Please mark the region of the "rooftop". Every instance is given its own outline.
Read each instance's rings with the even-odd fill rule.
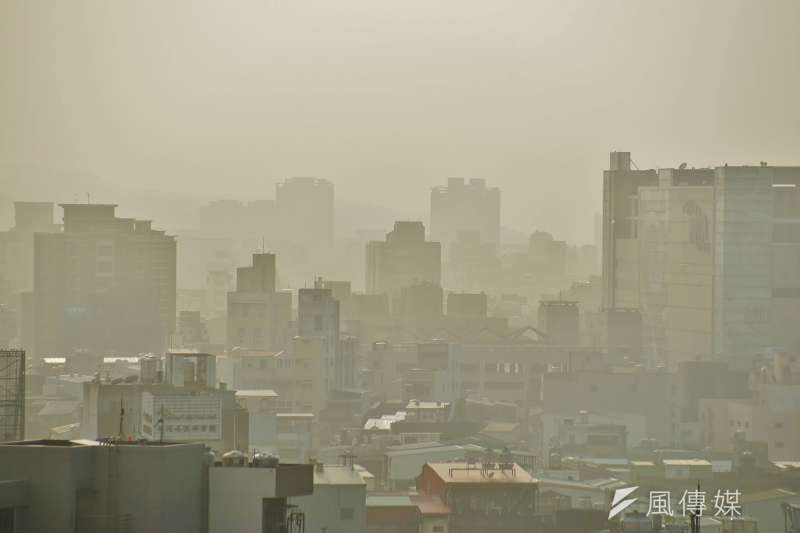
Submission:
[[[438,443],[432,443],[428,442],[394,446],[387,448],[384,454],[391,457],[398,456],[424,454],[434,452],[462,451],[483,452],[485,449],[477,445],[469,444],[463,445],[459,444],[445,445]]]
[[[369,494],[366,498],[366,507],[407,507],[416,506],[409,495],[402,495],[390,494],[386,495],[380,494]]]
[[[437,515],[449,515],[450,509],[439,497],[412,493],[407,494],[379,493],[367,494],[366,502],[366,506],[374,508],[403,507],[416,507],[422,515],[430,516]]]
[[[711,464],[709,461],[702,459],[665,459],[662,461],[665,466],[706,466],[710,468]]]
[[[785,500],[789,498],[796,498],[800,496],[799,494],[785,489],[776,488],[774,489],[751,493],[742,493],[740,500],[743,504],[774,500]]]
[[[502,470],[498,468],[493,468],[486,471],[480,463],[472,463],[459,462],[455,463],[429,463],[424,465],[432,470],[441,479],[446,483],[451,484],[529,484],[537,481],[521,467],[515,463],[511,464],[510,468]]]
[[[235,395],[236,397],[251,398],[261,398],[265,397],[276,398],[280,396],[272,389],[248,389],[246,390],[240,390],[236,391]]]
[[[410,400],[406,406],[406,410],[411,409],[437,409],[448,408],[450,404],[447,402],[423,401],[414,400]]]
[[[339,465],[332,465],[326,464],[321,467],[317,466],[314,469],[314,485],[334,485],[339,486],[343,485],[362,486],[366,486],[366,483],[357,470],[351,466]]]

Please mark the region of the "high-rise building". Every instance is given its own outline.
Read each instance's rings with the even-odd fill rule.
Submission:
[[[715,168],[715,216],[713,233],[714,259],[714,353],[744,355],[769,348],[781,348],[796,353],[800,350],[800,330],[796,327],[800,313],[800,167],[771,167],[763,162],[760,166],[720,167]]]
[[[334,298],[332,289],[322,289],[323,281],[319,278],[315,283],[315,288],[306,288],[298,290],[298,333],[301,338],[318,338],[322,340],[322,379],[326,395],[340,384],[338,378],[339,372],[337,365],[337,355],[339,347],[340,329],[339,302]]]
[[[385,242],[376,241],[368,242],[366,246],[366,287],[368,293],[385,293],[393,297],[399,294],[401,289],[420,283],[441,285],[441,246],[439,242],[425,241],[425,226],[419,221],[399,221],[394,223],[394,229],[387,234]]]
[[[498,245],[500,238],[500,188],[487,188],[485,179],[471,179],[467,181],[462,178],[449,178],[446,187],[433,187],[430,198],[431,239],[442,243],[446,248],[459,239],[460,233],[479,232],[480,242]]]
[[[58,231],[58,226],[53,223],[53,202],[14,202],[15,226],[8,231],[0,232],[0,303],[11,304],[16,302],[12,295],[21,292],[30,291],[33,286],[34,233],[52,233]]]
[[[273,253],[253,254],[252,266],[237,268],[236,291],[228,293],[227,308],[227,346],[229,350],[235,346],[254,350],[279,351],[287,347],[291,317],[292,296],[290,292],[276,292],[276,258]]]
[[[656,170],[635,170],[631,168],[630,152],[612,152],[610,156],[610,168],[603,173],[603,290],[602,307],[607,308],[638,306],[638,254],[634,253],[638,246],[636,239],[637,224],[635,217],[635,201],[639,187],[656,185],[658,180]]]
[[[675,365],[679,362],[719,356],[751,355],[769,348],[800,349],[800,333],[791,325],[800,314],[800,222],[800,167],[771,167],[767,165],[689,169],[631,170],[629,153],[612,153],[611,169],[604,174],[603,306],[610,312],[634,310],[641,315],[641,342],[650,359]]]
[[[308,177],[295,177],[284,180],[276,185],[276,212],[281,229],[281,240],[299,244],[320,244],[329,243],[333,240],[334,230],[334,184],[327,180]]]
[[[176,316],[176,243],[174,237],[153,229],[150,221],[116,217],[114,204],[61,204],[64,211],[64,231],[59,233],[37,233],[35,237],[34,272],[34,352],[38,357],[47,354],[65,354],[84,348],[96,353],[133,354],[162,351],[175,328]]]

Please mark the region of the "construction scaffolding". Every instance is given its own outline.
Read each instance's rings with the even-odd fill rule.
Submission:
[[[24,440],[25,414],[25,350],[0,350],[0,442]]]

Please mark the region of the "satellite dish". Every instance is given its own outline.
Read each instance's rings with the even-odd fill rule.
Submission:
[[[686,168],[688,163],[684,162],[679,165],[679,170],[682,170]]]

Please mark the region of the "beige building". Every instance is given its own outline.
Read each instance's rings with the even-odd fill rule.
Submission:
[[[324,339],[320,337],[295,337],[286,351],[274,352],[234,352],[232,357],[240,362],[238,377],[241,386],[248,389],[267,388],[274,390],[280,396],[276,402],[276,410],[280,412],[313,413],[317,415],[325,407],[327,398],[324,377],[324,371],[326,364]]]
[[[698,169],[633,170],[629,152],[611,153],[611,167],[604,175],[603,308],[608,309],[635,309],[642,313],[643,350],[651,361],[675,366],[682,361],[718,356],[751,356],[773,346],[796,351],[800,346],[800,333],[792,324],[800,314],[800,205],[800,167],[732,166]]]
[[[800,447],[800,367],[796,359],[786,354],[773,355],[773,368],[763,367],[751,376],[752,399],[701,399],[698,408],[703,444],[713,450],[734,451],[736,441],[745,441],[766,444],[769,459],[775,461],[796,461]]]
[[[253,254],[252,266],[237,268],[236,291],[227,293],[227,348],[239,347],[254,350],[280,351],[287,347],[289,338],[289,327],[292,309],[292,296],[290,292],[276,292],[275,254]]]
[[[0,303],[10,304],[15,303],[12,296],[18,293],[31,291],[33,287],[34,257],[34,233],[54,233],[59,230],[59,226],[53,223],[54,204],[50,202],[14,202],[14,226],[8,231],[0,232]]]
[[[64,231],[60,233],[37,233],[35,237],[34,272],[34,353],[39,356],[69,354],[79,349],[123,355],[163,351],[175,330],[176,318],[176,245],[175,238],[152,228],[150,221],[116,217],[114,204],[60,204],[64,211]]]
[[[713,351],[712,323],[713,289],[713,254],[714,172],[710,169],[661,169],[658,173],[658,186],[639,188],[637,201],[638,219],[637,227],[639,266],[639,301],[635,307],[642,309],[644,348],[651,361],[664,362],[675,368],[680,362],[711,358]]]
[[[368,242],[366,246],[366,288],[368,293],[385,293],[393,297],[399,294],[401,289],[422,283],[441,285],[441,243],[425,241],[425,226],[419,221],[400,221],[394,223],[394,229],[388,233],[384,242],[378,241]]]

